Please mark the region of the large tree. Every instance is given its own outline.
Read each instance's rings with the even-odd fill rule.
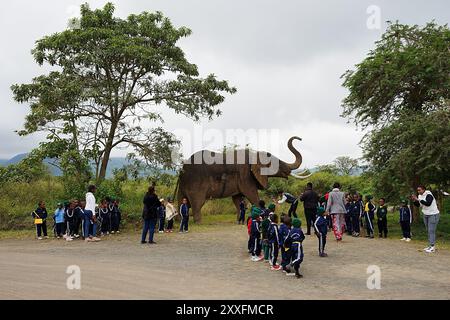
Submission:
[[[114,4],[108,3],[101,9],[91,10],[87,4],[81,5],[81,18],[71,25],[78,26],[45,37],[37,41],[32,53],[38,65],[48,64],[54,68],[50,73],[34,78],[31,84],[12,85],[15,100],[22,103],[29,103],[31,108],[23,129],[19,133],[24,135],[47,130],[49,141],[70,146],[97,164],[96,176],[99,181],[104,179],[112,150],[119,146],[131,146],[135,153],[150,164],[168,167],[171,163],[171,148],[178,144],[177,138],[156,124],[163,121],[154,105],[163,105],[194,120],[204,117],[212,118],[221,114],[217,106],[224,101],[224,93],[234,93],[236,89],[228,85],[227,81],[219,81],[212,73],[204,78],[199,76],[198,67],[187,60],[183,51],[177,44],[180,39],[189,36],[191,32],[187,27],[176,28],[161,12],[146,12],[130,15],[125,19],[114,17]],[[143,121],[154,124],[144,128]]]
[[[450,178],[449,154],[450,150],[449,132],[450,128],[450,31],[447,25],[440,26],[432,22],[422,27],[391,23],[375,47],[362,62],[356,65],[356,70],[347,71],[344,75],[344,85],[350,92],[343,102],[343,115],[352,119],[361,127],[372,129],[362,141],[364,156],[376,176],[379,185],[384,187],[388,195],[406,195],[420,183],[433,184],[440,187],[448,187]]]

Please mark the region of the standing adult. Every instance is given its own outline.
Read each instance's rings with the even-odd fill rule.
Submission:
[[[96,238],[97,229],[96,203],[95,193],[97,189],[95,185],[89,185],[88,188],[88,192],[86,193],[85,200],[85,204],[84,213],[89,212],[91,212],[91,216],[90,216],[86,218],[85,216],[85,224],[89,219],[90,223],[86,226],[85,225],[85,230],[89,230],[88,231],[87,235],[86,232],[84,235],[85,239],[89,237],[94,238],[96,239],[93,240],[98,240],[97,236]]]
[[[297,218],[297,214],[296,212],[298,204],[298,198],[289,193],[285,192],[280,192],[281,199],[278,202],[278,204],[281,204],[285,202],[290,204],[290,206],[288,212],[289,217],[292,217],[292,215],[296,218]]]
[[[143,244],[147,243],[146,238],[147,233],[149,233],[149,244],[156,244],[153,239],[158,217],[158,208],[162,205],[158,197],[155,192],[155,188],[152,186],[150,186],[143,200],[143,204],[144,204],[142,217],[144,221],[141,243]]]
[[[313,190],[313,186],[311,182],[308,182],[305,190],[300,197],[300,201],[302,201],[304,206],[305,217],[307,224],[307,235],[311,235],[311,227],[313,224],[315,220],[317,213],[317,208],[319,201],[319,197],[317,193]]]
[[[345,196],[344,192],[340,191],[341,185],[337,182],[333,184],[333,188],[331,192],[329,192],[326,210],[330,213],[332,220],[333,231],[337,241],[341,241],[344,228],[345,224],[345,215],[346,211],[345,204]]]
[[[439,221],[440,215],[436,200],[432,193],[423,186],[422,185],[417,187],[418,196],[414,195],[411,197],[413,201],[415,206],[422,208],[423,219],[428,235],[429,246],[426,248],[424,248],[424,252],[431,253],[435,252],[436,233],[436,229]]]

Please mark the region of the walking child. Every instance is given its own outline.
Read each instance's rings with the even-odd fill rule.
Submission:
[[[302,243],[305,237],[301,228],[301,222],[299,218],[294,218],[292,222],[293,227],[290,232],[285,242],[285,247],[289,248],[291,259],[291,263],[295,271],[295,275],[298,279],[304,277],[300,273],[300,266],[303,261],[304,256]],[[288,275],[292,275],[292,273],[285,273]]]
[[[319,207],[317,211],[318,215],[314,223],[314,227],[317,238],[318,236],[319,244],[319,256],[322,257],[327,257],[327,255],[324,250],[325,250],[326,240],[328,228],[328,223],[326,219],[326,215],[330,214],[323,209],[325,208]]]

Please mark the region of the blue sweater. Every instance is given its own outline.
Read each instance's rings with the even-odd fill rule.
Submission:
[[[318,216],[315,221],[314,226],[316,232],[323,234],[321,235],[326,235],[328,230],[328,222],[324,216]]]
[[[412,221],[412,217],[410,208],[407,206],[403,207],[400,207],[399,211],[400,213],[400,217],[399,221],[402,222],[406,222],[406,221],[411,223]]]
[[[59,208],[55,210],[54,215],[55,223],[64,223],[64,215],[65,211],[64,208],[59,209]]]
[[[270,244],[275,243],[279,244],[279,233],[278,226],[277,224],[272,222],[273,223],[270,223],[268,231],[268,240]]]

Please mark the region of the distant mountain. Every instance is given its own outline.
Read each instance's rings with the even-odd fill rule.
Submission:
[[[130,164],[126,158],[122,157],[113,157],[109,159],[109,163],[106,174],[107,178],[112,177],[114,169],[119,169],[126,165]],[[19,154],[15,156],[10,159],[0,159],[0,166],[6,166],[16,164],[18,163],[26,157],[29,153],[22,153],[24,154]],[[52,175],[57,176],[63,175],[60,169],[51,164],[49,158],[43,161],[48,167]],[[171,171],[164,170],[164,173],[173,174],[175,173]],[[96,170],[94,166],[92,166],[92,170]]]

